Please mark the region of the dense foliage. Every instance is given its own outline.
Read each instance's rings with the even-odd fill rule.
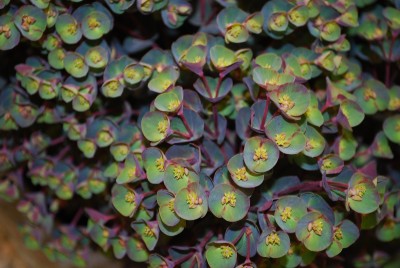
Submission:
[[[113,0],[95,1],[69,0],[0,0],[0,72],[0,198],[15,203],[18,210],[27,215],[27,223],[20,228],[28,247],[42,250],[51,260],[84,266],[92,250],[101,249],[109,255],[127,262],[147,263],[151,267],[252,267],[343,266],[374,267],[400,264],[396,257],[400,235],[400,82],[398,77],[400,54],[400,1],[348,0],[198,0]]]

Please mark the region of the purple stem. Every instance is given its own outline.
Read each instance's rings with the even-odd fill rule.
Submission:
[[[216,104],[214,102],[213,107],[213,113],[214,121],[215,135],[217,139],[219,135],[218,117],[218,112]]]
[[[182,121],[184,125],[190,136],[189,138],[193,136],[193,133],[183,113],[180,113],[178,114]]]
[[[76,213],[73,218],[70,225],[75,227],[77,224],[82,215],[83,215],[84,211],[83,207],[81,207]]]
[[[212,98],[212,96],[210,88],[207,80],[204,75],[204,74],[200,76],[202,80],[208,95],[209,95],[210,98]]]

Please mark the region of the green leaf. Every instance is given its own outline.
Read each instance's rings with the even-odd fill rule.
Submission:
[[[250,206],[250,201],[248,196],[247,196],[238,189],[229,184],[218,184],[210,192],[208,201],[210,210],[217,218],[222,218],[230,222],[235,222],[243,219],[246,215]]]
[[[80,27],[76,19],[71,15],[67,13],[60,15],[57,19],[55,26],[55,28],[64,43],[69,44],[75,44],[79,42],[81,40],[82,36],[82,32]]]
[[[264,180],[264,174],[259,175],[250,171],[245,165],[244,161],[243,154],[238,154],[234,156],[233,156],[228,162],[227,166],[232,179],[239,186],[245,188],[254,188],[260,185]]]
[[[119,213],[126,217],[133,217],[136,211],[140,204],[141,200],[141,196],[134,191],[133,191],[122,185],[114,184],[114,185],[111,192],[112,199],[112,203]]]
[[[333,174],[337,174],[341,172],[344,166],[344,162],[341,158],[334,154],[327,154],[329,155],[324,155],[320,160],[319,158],[318,165],[319,163],[321,173],[329,175]]]
[[[156,111],[151,112],[147,112],[144,116],[141,121],[141,129],[146,139],[156,144],[162,141],[169,135],[170,131],[170,121],[167,115],[163,113]]]
[[[176,112],[180,109],[183,99],[183,91],[182,87],[178,86],[171,89],[157,96],[154,102],[154,106],[159,110],[162,112],[169,112],[171,113]]]
[[[307,207],[305,202],[301,198],[294,196],[289,195],[279,198],[276,203],[275,214],[275,220],[279,227],[286,232],[290,233],[294,233],[296,229],[298,222],[307,212]]]
[[[282,116],[279,115],[270,120],[266,125],[265,132],[268,138],[275,142],[281,152],[287,154],[296,154],[304,150],[306,145],[306,138],[302,130],[298,124],[290,122]]]
[[[178,216],[186,220],[195,220],[204,217],[207,213],[208,209],[208,205],[207,196],[204,190],[197,181],[189,184],[184,188],[179,191],[176,195],[174,203],[174,208]]]
[[[162,221],[165,225],[170,226],[176,226],[182,219],[178,217],[174,209],[174,204],[175,196],[171,193],[165,190],[159,190],[157,193],[157,202],[159,206],[159,214]]]
[[[243,153],[243,158],[246,165],[252,172],[258,173],[262,173],[266,172],[270,170],[275,166],[278,161],[279,157],[279,151],[276,145],[272,141],[263,138],[259,136],[254,136],[246,141]]]
[[[14,22],[16,26],[24,37],[31,41],[38,41],[43,35],[46,29],[47,25],[47,21],[45,13],[40,9],[34,6],[30,5],[22,5],[17,11],[14,16]]]
[[[65,57],[64,60],[64,66],[66,71],[72,76],[76,78],[82,78],[86,76],[89,70],[89,68],[87,65],[83,56],[77,53],[73,52],[67,52]]]
[[[160,149],[154,147],[150,147],[145,149],[142,154],[143,161],[144,167],[146,171],[147,177],[150,183],[154,184],[158,184],[162,182],[164,178],[165,174],[165,171],[166,159],[163,153]]]
[[[281,231],[276,231],[268,227],[261,235],[258,241],[257,251],[260,256],[270,258],[280,258],[287,254],[289,250],[290,246],[290,238],[285,232]]]
[[[287,84],[277,90],[271,92],[270,97],[277,107],[282,111],[284,115],[291,119],[296,119],[307,111],[310,101],[309,92],[306,87],[300,84]]]
[[[164,180],[164,184],[169,191],[175,194],[184,188],[190,183],[199,182],[199,176],[193,169],[188,167],[186,163],[182,163],[178,161],[179,162],[174,162],[168,163],[166,167]]]
[[[300,220],[297,225],[296,230],[296,236],[299,241],[301,241],[308,250],[316,252],[322,251],[329,247],[333,240],[333,227],[327,218],[318,212],[310,212],[303,216]]]
[[[387,138],[391,141],[395,143],[400,144],[400,115],[393,115],[393,116],[386,118],[383,124],[383,130]]]
[[[346,206],[350,207],[353,210],[359,213],[366,214],[371,213],[375,211],[379,208],[380,198],[376,187],[372,180],[360,173],[355,173],[351,178],[348,184],[348,189],[346,195]]]
[[[146,221],[140,220],[142,221],[136,221],[131,223],[131,226],[135,231],[137,233],[140,235],[148,250],[151,251],[155,248],[159,238],[159,230],[158,225],[156,221]]]
[[[206,250],[205,255],[208,265],[212,268],[231,268],[235,267],[237,259],[237,254],[235,246],[229,242],[220,240],[211,242],[206,245]]]

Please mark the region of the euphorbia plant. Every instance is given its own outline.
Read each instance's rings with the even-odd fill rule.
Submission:
[[[267,265],[287,267],[326,265],[372,267],[398,264],[396,240],[400,237],[399,146],[400,142],[399,29],[400,1],[357,0],[353,1],[307,0],[303,1],[147,0],[126,1],[34,0],[0,1],[0,56],[5,63],[0,66],[3,77],[0,81],[0,198],[16,204],[16,208],[28,218],[20,230],[28,247],[42,250],[53,262],[68,261],[84,267],[92,250],[99,249],[127,262],[147,263],[150,267],[263,267]]]

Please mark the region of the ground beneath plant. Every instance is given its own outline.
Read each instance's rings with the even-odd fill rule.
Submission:
[[[21,236],[17,228],[20,223],[24,222],[24,216],[15,210],[15,205],[6,203],[0,200],[0,268],[52,268],[56,267],[65,268],[71,268],[74,266],[65,265],[58,263],[56,264],[48,260],[42,252],[30,250],[25,247]],[[123,266],[114,261],[109,260],[99,253],[94,253],[90,258],[88,267],[105,268],[120,268]]]

